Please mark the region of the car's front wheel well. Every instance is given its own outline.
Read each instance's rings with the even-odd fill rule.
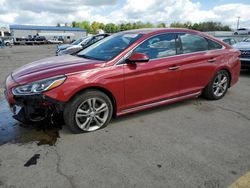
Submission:
[[[102,87],[96,86],[92,86],[94,87],[90,87],[84,88],[85,89],[79,91],[72,96],[69,101],[70,101],[77,96],[82,94],[83,93],[87,91],[99,91],[103,93],[108,96],[112,103],[113,109],[113,116],[117,115],[116,114],[117,107],[116,102],[116,100],[113,94],[108,90]]]

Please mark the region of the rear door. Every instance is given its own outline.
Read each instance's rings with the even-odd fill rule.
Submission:
[[[180,66],[181,75],[180,88],[180,95],[186,95],[198,92],[204,88],[211,79],[217,66],[216,65],[221,59],[223,56],[221,52],[222,46],[215,42],[198,35],[187,33],[182,33],[178,35],[181,42],[181,50],[180,54],[182,54],[182,58]]]
[[[179,86],[180,72],[178,71],[178,67],[179,60],[176,56],[176,43],[177,35],[173,33],[167,33],[165,34],[157,35],[150,38],[146,40],[137,47],[132,53],[143,53],[148,55],[150,59],[149,62],[145,63],[125,64],[124,69],[125,96],[127,109],[129,108],[155,102],[160,100],[174,97],[178,96],[179,90]]]

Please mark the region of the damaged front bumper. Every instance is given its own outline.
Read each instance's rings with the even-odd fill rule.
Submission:
[[[37,94],[35,95],[13,96],[14,100],[15,100],[15,104],[10,104],[10,108],[13,114],[13,118],[25,124],[37,123],[44,122],[52,124],[56,124],[58,121],[58,119],[62,114],[64,107],[65,103],[50,98],[42,94]]]
[[[12,116],[17,120],[25,124],[32,124],[40,122],[45,123],[51,123],[55,124],[57,120],[59,122],[56,118],[60,117],[60,123],[63,118],[59,115],[61,115],[63,111],[65,103],[59,101],[54,99],[47,96],[43,93],[32,94],[28,95],[16,95],[12,92],[12,88],[16,88],[19,84],[13,79],[12,75],[10,75],[6,78],[6,82],[4,94],[7,101],[10,107],[11,112],[15,115]]]

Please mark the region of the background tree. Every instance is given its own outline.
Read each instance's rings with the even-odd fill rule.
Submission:
[[[166,24],[162,22],[157,24],[153,24],[149,22],[146,23],[142,22],[132,22],[134,23],[128,22],[118,24],[110,23],[106,24],[99,22],[95,21],[91,23],[87,21],[78,22],[74,21],[72,23],[72,27],[78,27],[86,29],[88,33],[96,34],[98,29],[101,29],[108,33],[113,33],[132,29],[149,28],[159,27],[160,28],[165,28]],[[177,28],[187,28],[202,31],[231,31],[230,27],[219,22],[215,22],[209,21],[207,22],[194,23],[188,22],[173,22],[170,26],[170,27]]]
[[[87,30],[88,33],[93,33],[93,30],[91,25],[90,22],[86,21],[83,21],[79,23],[79,27]]]
[[[156,26],[159,28],[165,28],[166,27],[165,23],[160,23]]]
[[[100,29],[100,23],[98,22],[94,22],[96,21],[92,22],[91,26],[93,30],[93,33],[97,33],[97,30]]]

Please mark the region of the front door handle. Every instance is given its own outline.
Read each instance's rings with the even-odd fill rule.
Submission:
[[[206,61],[210,62],[212,62],[210,63],[217,61],[215,60],[217,59],[213,58]]]
[[[176,70],[180,68],[180,66],[174,66],[167,69],[171,70]]]

